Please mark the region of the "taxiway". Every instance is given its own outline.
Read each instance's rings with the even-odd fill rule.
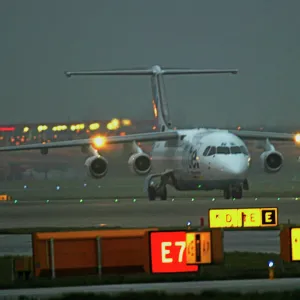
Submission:
[[[191,198],[149,202],[146,198],[137,199],[79,200],[32,201],[20,201],[16,203],[3,203],[0,207],[0,228],[57,227],[76,227],[109,226],[134,227],[169,226],[184,226],[189,222],[196,226],[200,224],[200,218],[204,217],[207,225],[208,208],[264,207],[279,207],[279,223],[295,223],[299,220],[300,202],[292,198],[277,198],[248,198],[234,201],[215,198],[189,199]],[[224,247],[225,251],[279,252],[279,231],[265,231],[224,232]],[[31,235],[0,235],[0,255],[15,254],[31,255]]]

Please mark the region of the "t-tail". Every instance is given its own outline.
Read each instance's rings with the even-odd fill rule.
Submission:
[[[157,65],[156,65],[151,68],[145,69],[130,69],[108,70],[93,71],[65,72],[66,77],[77,76],[136,76],[151,76],[152,99],[155,112],[155,117],[157,117],[157,121],[160,131],[165,131],[172,130],[172,126],[165,89],[164,80],[163,76],[168,75],[188,75],[211,74],[237,74],[239,70],[233,69],[196,69],[176,68],[172,68],[164,69]]]

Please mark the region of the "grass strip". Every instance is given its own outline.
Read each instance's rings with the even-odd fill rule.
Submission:
[[[46,278],[35,278],[28,280],[17,280],[12,283],[12,264],[12,257],[0,257],[0,289],[17,288],[48,287],[71,286],[88,285],[111,284],[138,283],[171,282],[204,280],[222,280],[243,279],[268,278],[268,261],[273,260],[275,267],[275,278],[296,277],[300,277],[300,264],[296,263],[284,263],[278,254],[270,253],[231,252],[226,252],[224,264],[220,265],[211,265],[201,266],[199,273],[187,274],[146,274],[124,275],[103,275],[102,277],[94,276],[82,276],[58,278],[53,280]]]

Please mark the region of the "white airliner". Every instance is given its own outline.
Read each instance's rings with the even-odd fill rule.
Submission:
[[[158,197],[162,200],[167,200],[167,185],[171,185],[177,190],[181,191],[194,190],[223,190],[225,199],[235,198],[240,200],[243,195],[243,190],[249,190],[247,176],[251,158],[243,139],[254,139],[263,141],[263,151],[260,157],[263,169],[266,173],[276,173],[281,169],[283,162],[283,155],[275,149],[269,140],[286,141],[299,141],[299,136],[289,133],[262,132],[235,130],[225,130],[198,128],[199,129],[173,130],[170,119],[167,102],[164,92],[163,76],[170,75],[217,74],[238,74],[237,70],[162,69],[159,65],[148,69],[141,69],[65,72],[66,77],[87,75],[91,76],[108,75],[131,76],[151,76],[152,95],[156,105],[158,114],[158,123],[160,131],[122,136],[115,136],[56,142],[52,142],[44,144],[39,143],[28,145],[1,147],[0,151],[10,151],[39,149],[43,155],[48,154],[48,149],[52,148],[73,147],[81,147],[83,153],[90,153],[90,157],[85,162],[87,172],[92,178],[99,179],[104,177],[108,170],[108,162],[100,153],[100,144],[132,143],[133,153],[129,159],[128,163],[131,170],[138,175],[148,175],[145,180],[145,187],[149,200],[154,200]],[[136,142],[150,142],[154,142],[151,155],[145,154]]]

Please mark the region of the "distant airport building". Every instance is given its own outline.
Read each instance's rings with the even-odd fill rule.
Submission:
[[[131,133],[135,133],[155,130],[154,121],[152,120],[148,121],[148,120],[137,121],[128,119],[119,119],[115,118],[111,120],[95,120],[83,122],[71,122],[49,123],[38,124],[36,123],[0,125],[0,142],[1,146],[16,145],[31,143],[49,142],[65,140],[87,138],[98,134],[107,135],[125,135]]]

